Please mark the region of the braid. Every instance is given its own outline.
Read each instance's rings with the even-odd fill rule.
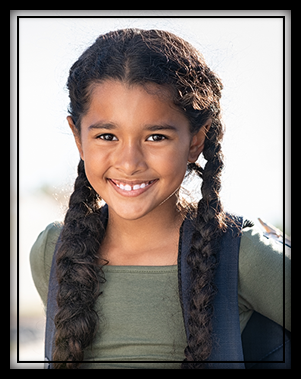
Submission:
[[[78,176],[75,182],[74,189],[69,202],[69,208],[65,216],[64,225],[61,236],[61,242],[57,254],[57,276],[59,287],[57,298],[58,312],[55,317],[56,332],[55,337],[55,347],[53,359],[59,361],[69,361],[73,363],[55,363],[54,368],[76,368],[80,365],[72,361],[83,361],[84,350],[92,341],[96,332],[98,320],[98,316],[94,308],[95,301],[100,294],[99,281],[103,279],[99,276],[100,266],[96,265],[98,259],[98,251],[104,235],[104,226],[100,216],[100,209],[98,205],[98,196],[87,180],[84,167],[84,163],[81,159],[78,166]]]
[[[223,166],[221,148],[219,140],[221,137],[221,126],[218,121],[216,125],[212,125],[207,137],[203,154],[207,162],[204,169],[194,163],[189,165],[188,169],[193,170],[204,180],[201,188],[203,198],[199,201],[195,227],[195,231],[192,238],[192,246],[188,256],[187,261],[191,269],[191,288],[190,313],[188,325],[189,329],[189,336],[188,345],[185,350],[185,358],[181,368],[203,368],[205,363],[189,363],[195,361],[205,361],[210,355],[212,347],[212,343],[211,339],[213,307],[212,302],[217,291],[214,281],[214,277],[217,264],[218,241],[224,227],[225,227],[222,206],[219,198],[220,184],[220,175]]]

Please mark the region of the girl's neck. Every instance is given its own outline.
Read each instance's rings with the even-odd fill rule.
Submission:
[[[171,265],[177,263],[177,258],[179,235],[179,230],[185,216],[185,211],[176,207],[176,197],[170,199],[142,218],[135,220],[126,220],[121,218],[113,211],[109,208],[109,218],[105,237],[101,247],[101,256],[109,261],[109,264],[116,265]]]

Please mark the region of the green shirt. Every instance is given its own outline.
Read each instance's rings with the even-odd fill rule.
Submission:
[[[176,266],[104,266],[106,281],[102,286],[103,294],[97,299],[96,308],[99,312],[101,322],[93,344],[85,352],[85,361],[109,361],[113,363],[85,363],[80,368],[180,368],[180,363],[172,361],[183,361],[186,344],[184,325],[178,290],[178,274]],[[241,332],[255,310],[281,325],[283,325],[283,246],[278,243],[264,237],[256,228],[252,227],[243,230],[239,255],[239,271],[238,294],[239,313]],[[30,262],[34,283],[46,308],[50,269],[55,246],[61,228],[61,224],[50,224],[38,237],[30,252]],[[286,256],[285,269],[285,288],[286,308],[285,327],[290,331],[290,259]],[[156,361],[153,363],[134,363],[129,361]],[[113,361],[124,361],[124,363],[117,363]],[[171,361],[167,363],[157,361]]]

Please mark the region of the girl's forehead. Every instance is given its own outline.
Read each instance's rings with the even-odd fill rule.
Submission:
[[[119,124],[128,123],[136,124],[136,123],[169,122],[183,122],[188,123],[187,119],[181,111],[173,104],[171,92],[167,87],[149,83],[145,85],[132,85],[119,81],[108,80],[101,83],[95,84],[91,92],[89,108],[82,120],[82,125],[90,125],[101,119]]]
[[[112,100],[112,97],[119,98],[131,96],[132,97],[139,97],[146,100],[150,101],[150,100],[173,104],[173,99],[172,90],[169,86],[165,85],[161,85],[154,83],[148,82],[144,83],[134,84],[118,80],[108,79],[103,81],[94,83],[90,86],[90,101],[94,101],[108,99]]]

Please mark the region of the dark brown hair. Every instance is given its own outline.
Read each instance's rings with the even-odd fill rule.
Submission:
[[[150,83],[167,86],[173,96],[174,103],[190,121],[191,133],[196,133],[211,118],[212,123],[206,137],[203,155],[207,162],[203,168],[194,163],[188,164],[188,172],[196,172],[202,180],[201,185],[202,199],[198,202],[195,226],[188,262],[192,270],[189,327],[190,336],[185,351],[185,359],[181,368],[196,368],[203,367],[203,363],[192,363],[196,361],[205,361],[211,353],[211,320],[213,312],[212,301],[215,294],[214,276],[217,263],[218,241],[225,227],[224,216],[219,194],[221,184],[220,179],[223,162],[220,144],[223,134],[220,112],[220,101],[222,85],[218,76],[209,69],[200,53],[189,43],[169,32],[158,30],[125,29],[114,31],[98,37],[93,45],[89,47],[71,67],[67,84],[70,98],[69,112],[79,133],[81,126],[81,119],[89,107],[89,98],[93,85],[107,79],[111,79],[144,86]],[[80,160],[78,167],[78,174],[69,203],[69,208],[66,214],[57,256],[57,275],[59,286],[57,301],[59,310],[55,318],[56,333],[53,361],[68,361],[68,363],[55,363],[54,368],[78,368],[78,361],[84,360],[84,351],[92,342],[97,330],[101,333],[101,324],[94,308],[96,300],[101,293],[101,283],[105,280],[102,270],[105,260],[100,265],[98,253],[105,231],[105,221],[101,217],[100,197],[91,186],[85,174],[84,162]]]

